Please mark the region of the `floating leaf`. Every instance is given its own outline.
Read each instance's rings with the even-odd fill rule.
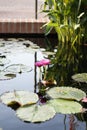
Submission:
[[[0,66],[2,66],[10,62],[8,59],[0,57]]]
[[[4,71],[7,71],[16,73],[20,73],[32,71],[32,68],[28,66],[21,64],[13,64],[11,65],[7,67],[6,67]]]
[[[0,74],[1,72],[2,70],[3,72],[3,66],[0,66]]]
[[[5,46],[5,45],[4,41],[0,39],[0,48]]]
[[[25,41],[25,39],[23,38],[17,38],[18,41]]]
[[[54,100],[49,100],[48,103],[49,105],[53,106],[56,112],[58,113],[67,114],[71,114],[72,113],[73,114],[82,112],[82,107],[78,102],[74,101],[67,100],[63,99],[52,99]]]
[[[13,41],[17,42],[19,40],[15,38],[9,38],[6,40],[10,41],[15,42]]]
[[[15,91],[11,92],[7,92],[1,95],[1,100],[4,104],[9,105],[14,102],[16,102],[22,106],[28,104],[32,104],[37,102],[38,100],[38,95],[32,92],[26,91]]]
[[[18,118],[19,117],[21,120],[29,122],[42,122],[50,119],[54,117],[56,113],[53,107],[47,104],[43,105],[39,106],[41,105],[30,105],[22,107],[21,106],[18,110],[17,108],[16,114]]]
[[[87,83],[87,73],[78,73],[80,74],[76,74],[72,76],[72,79],[78,82],[83,82]]]
[[[66,87],[62,86],[64,87],[60,86],[62,87],[55,87],[48,90],[47,93],[50,97],[54,98],[58,98],[69,99],[73,99],[79,101],[84,97],[86,97],[86,93],[79,89],[70,87]]]
[[[0,58],[6,58],[6,55],[1,55],[0,53]]]
[[[0,71],[0,80],[9,80],[16,77],[16,74],[9,72]]]
[[[55,52],[45,51],[41,53],[45,54],[43,55],[51,56],[55,55]]]
[[[40,47],[38,45],[34,44],[29,46],[33,49],[39,49]]]

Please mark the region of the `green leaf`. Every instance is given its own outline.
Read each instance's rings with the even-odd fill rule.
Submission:
[[[72,76],[73,81],[74,80],[78,82],[83,82],[87,83],[87,73],[79,73]]]
[[[83,12],[78,16],[79,20],[85,13]]]
[[[52,27],[48,25],[46,27],[45,34],[46,36],[51,32],[53,27]]]
[[[47,93],[50,97],[55,98],[69,99],[80,101],[83,97],[86,97],[86,93],[81,90],[76,88],[68,87],[60,86],[62,87],[55,87],[48,90]]]
[[[80,24],[75,24],[74,27],[75,30],[79,28],[80,28]]]
[[[0,80],[9,80],[16,77],[16,74],[10,72],[6,72],[2,71],[0,73]]]
[[[9,66],[8,66],[3,70],[6,71],[10,71],[8,72],[19,73],[28,72],[32,70],[32,68],[23,64],[13,64]]]
[[[18,110],[17,108],[16,114],[18,118],[19,117],[21,120],[29,122],[42,122],[50,119],[54,117],[56,113],[53,107],[47,104],[48,105],[41,105],[43,106],[37,105],[39,106],[35,105],[30,105],[22,107],[21,106]]]
[[[0,96],[2,103],[3,103],[10,106],[10,104],[14,102],[15,103],[16,102],[22,106],[28,104],[32,104],[37,102],[38,100],[38,95],[32,92],[26,91],[15,91],[11,92],[7,92],[1,95],[1,98]]]
[[[53,106],[56,112],[58,113],[67,114],[71,114],[80,113],[82,110],[82,106],[77,102],[63,99],[52,99],[54,100],[49,100],[48,103],[49,105]]]

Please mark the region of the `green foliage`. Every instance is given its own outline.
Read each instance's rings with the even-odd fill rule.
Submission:
[[[87,41],[87,33],[86,28],[87,24],[87,4],[86,0],[45,0],[44,5],[42,12],[44,12],[48,18],[49,20],[49,22],[42,26],[45,27],[45,34],[48,35],[51,31],[53,28],[57,34],[58,40],[57,51],[51,62],[54,65],[49,69],[48,73],[48,77],[49,79],[52,75],[52,78],[56,79],[58,84],[60,85],[63,83],[59,83],[60,81],[65,82],[63,81],[67,81],[67,77],[71,76],[69,75],[71,72],[71,75],[76,72],[77,72],[79,65],[79,64],[83,58],[83,52],[80,51],[83,43]],[[64,83],[63,85],[65,85]]]
[[[52,29],[53,28],[54,28],[58,36],[58,39],[59,43],[63,44],[67,43],[72,45],[72,48],[77,41],[79,45],[80,43],[81,45],[81,41],[83,30],[81,27],[81,18],[83,17],[84,13],[85,12],[79,12],[81,4],[81,0],[76,0],[78,1],[72,0],[45,0],[44,5],[43,13],[44,12],[45,12],[49,19],[49,22],[45,25],[46,27],[46,35],[49,34]],[[80,14],[80,18],[79,16]]]

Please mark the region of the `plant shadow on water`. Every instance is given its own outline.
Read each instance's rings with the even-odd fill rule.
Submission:
[[[48,89],[50,86],[52,89],[53,84],[45,86],[38,84],[39,80],[39,69],[35,66],[35,62],[40,60],[44,57],[42,56],[53,59],[53,56],[54,52],[51,53],[47,51],[51,51],[55,50],[56,45],[52,47],[47,38],[46,39],[45,48],[43,47],[38,48],[40,47],[38,45],[34,44],[27,39],[17,38],[12,39],[8,38],[9,39],[0,39],[0,89],[0,94],[3,95],[3,93],[8,93],[14,91],[14,95],[17,95],[17,91],[21,91],[21,90],[25,91],[29,91],[37,93],[40,99],[38,103],[40,104],[44,104],[48,100],[49,102],[49,98],[45,96],[45,92],[44,90]],[[16,129],[23,130],[29,130],[27,129],[35,130],[39,129],[46,130],[50,129],[51,130],[59,130],[57,129],[64,130],[76,130],[80,129],[81,130],[85,130],[86,128],[86,121],[87,121],[86,117],[86,113],[84,114],[57,114],[51,119],[47,121],[40,123],[31,123],[20,120],[19,120],[15,114],[15,110],[16,108],[12,106],[13,108],[8,107],[2,103],[0,105],[0,128],[2,128],[2,130],[18,130]],[[71,58],[70,64],[63,64],[64,66],[56,64],[53,66],[49,65],[48,68],[49,75],[47,75],[48,79],[46,80],[52,79],[50,80],[54,79],[57,81],[57,85],[63,86],[64,85],[68,86],[70,85],[78,88],[78,85],[81,89],[81,83],[79,83],[80,85],[76,82],[71,79],[71,76],[76,73],[78,73],[87,72],[86,67],[86,60],[87,60],[85,52],[86,52],[86,48],[82,47],[81,46],[81,51],[84,51],[84,56],[80,51],[81,54],[79,58],[77,54],[73,59],[75,59],[76,60],[72,63],[71,64],[72,59]],[[14,101],[10,103],[13,103],[17,108],[21,105],[17,102]],[[46,53],[44,49],[45,49],[46,47],[47,53]],[[82,90],[86,89],[84,86]],[[46,111],[49,113],[49,110]],[[2,73],[3,71],[4,69],[4,73]],[[13,104],[8,105],[9,106]]]

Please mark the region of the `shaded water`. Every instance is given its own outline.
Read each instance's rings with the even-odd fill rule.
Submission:
[[[13,42],[11,38],[10,40],[6,39],[4,40],[2,39],[0,43],[1,46],[1,43],[5,43],[6,47],[4,50],[5,51],[1,51],[3,50],[3,46],[0,47],[0,54],[6,55],[10,62],[4,66],[1,66],[1,68],[3,68],[11,64],[20,64],[20,63],[31,66],[32,67],[32,71],[26,73],[18,74],[17,74],[16,78],[9,80],[4,80],[0,81],[0,94],[1,94],[8,91],[19,90],[27,90],[35,92],[37,88],[38,87],[34,85],[36,84],[37,81],[38,84],[38,72],[37,72],[35,76],[35,67],[34,62],[35,64],[35,52],[36,47],[33,47],[33,51],[23,46],[22,48],[21,42],[25,43],[23,44],[29,43],[29,41],[25,39],[23,41],[13,40]],[[1,103],[0,104],[0,128],[2,128],[2,130],[41,130],[39,129],[46,130],[82,130],[86,130],[87,128],[86,126],[87,122],[79,118],[79,119],[74,115],[68,115],[58,114],[52,119],[48,121],[41,123],[33,124],[35,123],[28,123],[24,122],[17,118],[17,117],[14,110]],[[42,43],[38,45],[40,45],[42,47],[41,45],[45,45],[45,48],[48,50],[54,47],[50,46],[52,47],[47,46],[50,45],[44,42],[45,39],[42,39]],[[41,49],[38,49],[37,54],[37,60],[43,59],[42,58],[43,56],[40,50]],[[37,39],[34,39],[34,43],[37,43]],[[14,43],[13,45],[8,43]],[[35,83],[35,77],[36,75],[36,81]],[[14,45],[17,43],[17,46]],[[31,41],[33,41],[32,38]],[[47,42],[47,39],[46,40]]]

